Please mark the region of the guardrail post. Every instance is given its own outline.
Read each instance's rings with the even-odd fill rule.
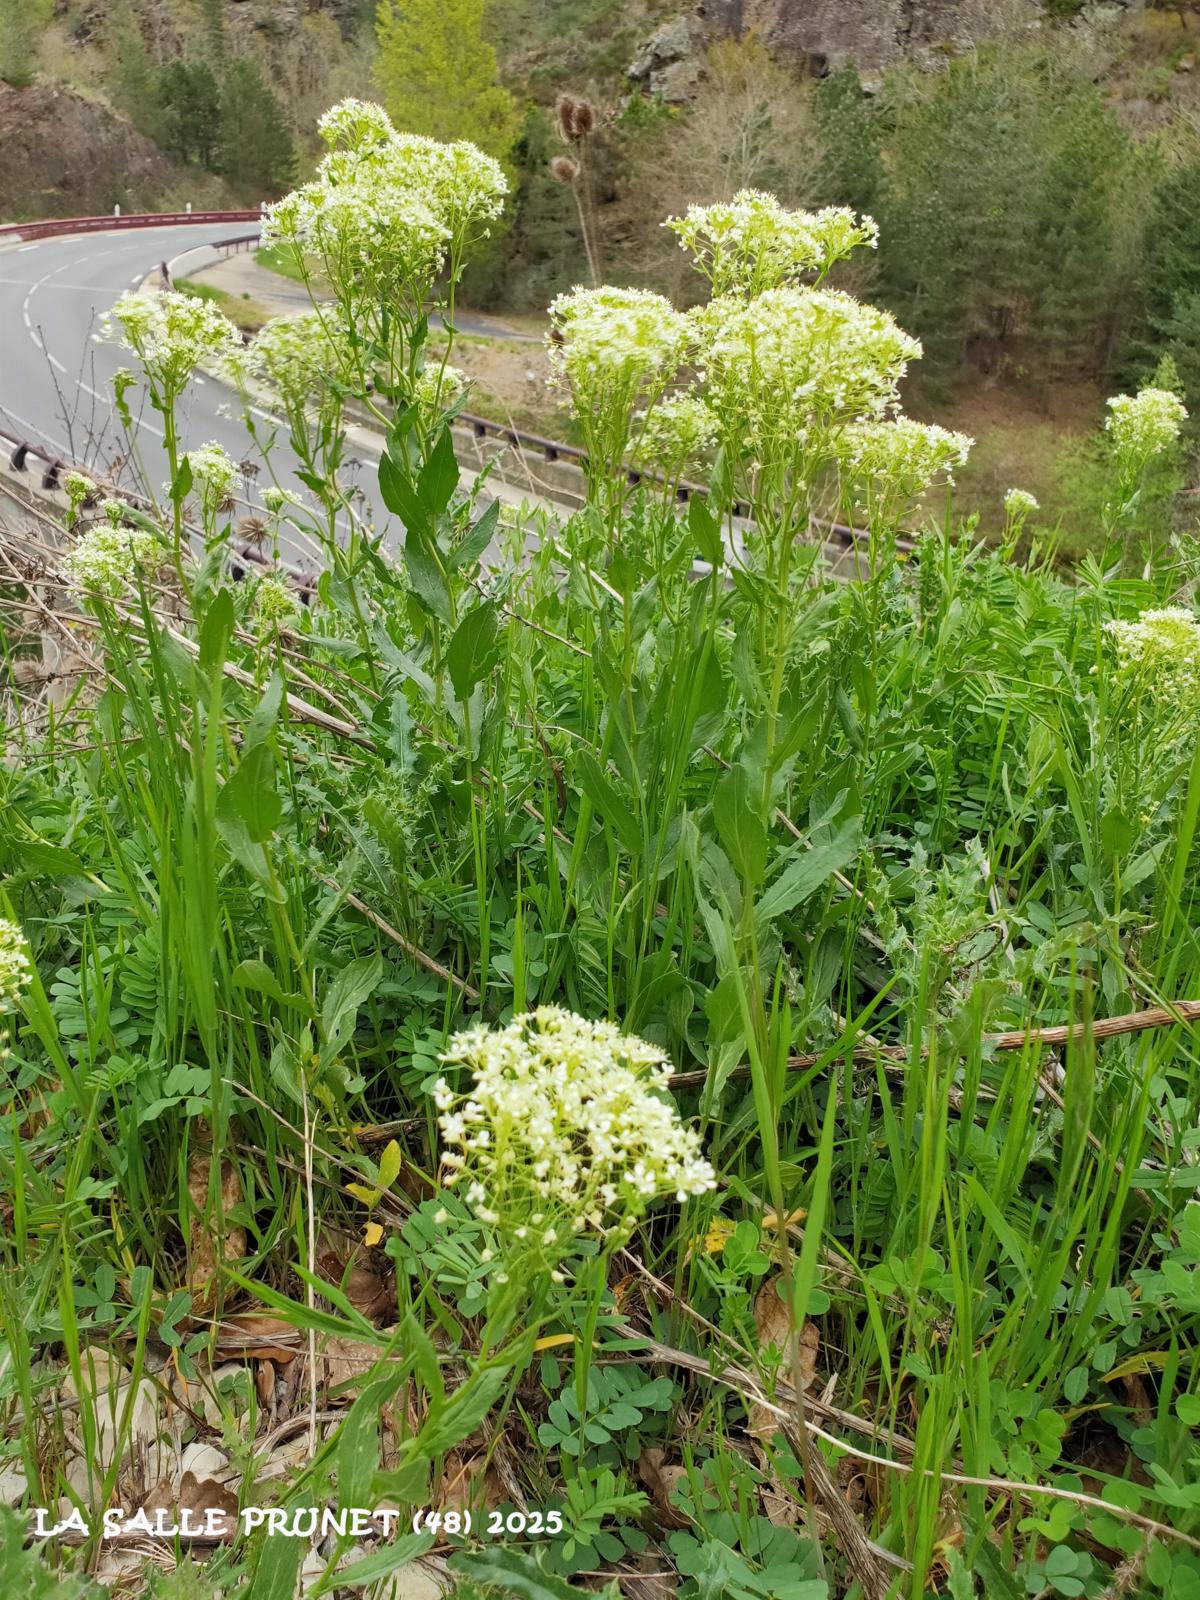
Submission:
[[[62,463],[58,461],[52,461],[46,467],[41,482],[41,487],[45,490],[51,490],[60,488],[59,478]]]
[[[13,451],[10,457],[10,466],[14,470],[23,472],[27,470],[26,461],[29,451],[29,444],[20,442]]]

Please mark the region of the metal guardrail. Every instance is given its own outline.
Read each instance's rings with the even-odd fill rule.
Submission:
[[[137,229],[194,224],[203,225],[226,221],[235,222],[260,220],[260,210],[236,211],[197,211],[155,214],[112,215],[51,219],[41,221],[0,224],[0,240],[10,237],[29,239],[112,230]]]

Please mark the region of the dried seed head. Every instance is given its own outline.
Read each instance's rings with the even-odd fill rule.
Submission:
[[[558,183],[568,186],[574,184],[579,172],[579,164],[569,156],[560,155],[553,158],[549,164],[549,169],[552,176]]]
[[[265,540],[268,530],[266,520],[256,515],[247,515],[240,519],[238,526],[238,534],[244,545],[255,548],[261,545]]]
[[[563,94],[558,97],[556,108],[559,134],[565,144],[575,145],[585,140],[595,132],[597,121],[595,107],[585,97]]]

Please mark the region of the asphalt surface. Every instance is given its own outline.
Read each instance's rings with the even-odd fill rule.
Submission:
[[[158,265],[196,247],[228,239],[239,226],[225,222],[66,236],[0,248],[0,422],[7,430],[126,487],[162,495],[168,472],[161,419],[149,404],[142,385],[126,394],[136,425],[136,449],[131,451],[112,402],[112,377],[120,367],[137,368],[125,347],[101,337],[104,319],[122,292],[139,286]],[[293,474],[294,462],[282,428],[266,462],[241,422],[242,402],[235,390],[209,375],[197,374],[179,406],[179,425],[184,449],[214,440],[249,468],[243,482],[243,510],[255,511],[263,488],[276,483],[309,501],[309,493]],[[383,532],[389,519],[377,496],[378,443],[363,429],[352,429],[347,448],[342,482],[362,490],[361,513]],[[264,438],[273,432],[270,412],[254,407]],[[517,501],[526,497],[495,483],[494,492]],[[293,559],[310,558],[314,552],[297,548]]]

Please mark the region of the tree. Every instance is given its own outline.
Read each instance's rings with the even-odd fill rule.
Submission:
[[[154,65],[137,15],[130,0],[116,0],[107,18],[104,35],[110,64],[106,78],[113,104],[143,133],[157,141],[161,136],[160,106]]]
[[[1019,363],[1045,373],[1098,368],[1105,354],[1123,260],[1122,221],[1134,144],[1110,112],[1081,59],[1056,51],[999,45],[953,63],[931,80],[904,73],[890,80],[888,112],[896,128],[889,148],[888,181],[879,212],[884,295],[926,347],[925,371],[953,378],[968,363],[985,371]]]
[[[1174,359],[1193,421],[1200,412],[1200,156],[1194,156],[1177,167],[1161,184],[1146,219],[1140,280],[1141,306],[1125,351],[1132,382],[1144,375],[1165,354]]]
[[[216,153],[216,166],[234,188],[250,198],[275,197],[293,183],[295,172],[295,145],[279,101],[269,88],[256,61],[245,57],[231,61],[221,86],[219,134]]]
[[[177,60],[168,64],[159,75],[157,94],[160,111],[160,141],[164,149],[178,161],[187,162],[194,159],[206,166],[212,166],[222,115],[221,92],[213,72],[205,62],[189,63]]]
[[[728,201],[743,188],[767,189],[791,206],[811,203],[819,145],[813,127],[811,84],[774,58],[754,35],[717,40],[705,53],[702,84],[683,120],[664,108],[655,116],[655,102],[645,102],[637,118],[623,117],[629,144],[629,178],[622,197],[632,239],[631,267],[678,295],[700,287],[675,239],[660,226],[666,216],[681,213],[688,205]]]
[[[503,163],[509,160],[521,124],[514,99],[497,81],[496,53],[483,34],[484,0],[379,0],[376,17],[378,52],[374,70],[386,108],[399,129],[443,140],[469,140]]]
[[[814,96],[815,125],[821,146],[816,173],[816,185],[824,202],[846,206],[873,216],[881,200],[885,178],[879,118],[872,98],[866,95],[856,67],[848,62],[817,84]]]

